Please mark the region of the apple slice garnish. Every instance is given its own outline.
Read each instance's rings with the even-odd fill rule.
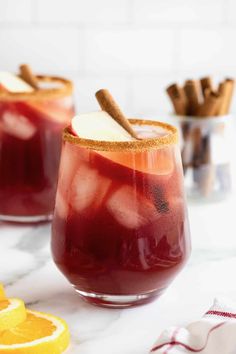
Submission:
[[[35,90],[23,80],[19,78],[19,77],[8,72],[0,72],[0,84],[1,88],[2,88],[9,92],[16,92],[14,93],[21,92],[31,92]]]
[[[114,121],[110,115],[104,111],[100,111],[98,112],[94,112],[85,114],[81,114],[76,116],[72,119],[71,126],[72,130],[74,134],[81,138],[94,140],[105,141],[130,141],[134,140],[127,132],[124,128],[119,125],[116,121]]]
[[[112,161],[135,170],[156,175],[168,175],[172,173],[174,168],[174,158],[172,149],[166,148],[149,151],[138,151],[134,152],[130,151],[126,152],[122,151],[98,151],[97,153]],[[116,122],[109,114],[104,111],[78,115],[72,119],[71,127],[74,134],[81,138],[103,141],[134,141],[135,139],[131,137],[127,131]]]
[[[74,108],[71,101],[71,107],[67,106],[63,106],[63,99],[53,100],[48,100],[45,99],[41,100],[23,100],[18,102],[14,102],[14,105],[17,105],[16,109],[19,110],[19,114],[24,115],[32,121],[32,117],[35,117],[35,120],[40,120],[54,123],[65,126],[70,123],[70,121],[74,114]],[[0,93],[8,92],[13,93],[23,93],[21,92],[31,93],[37,89],[33,87],[27,82],[21,78],[8,72],[0,72]],[[21,77],[33,76],[32,72],[27,72],[28,69],[23,71],[24,76]],[[22,69],[21,74],[22,76]]]

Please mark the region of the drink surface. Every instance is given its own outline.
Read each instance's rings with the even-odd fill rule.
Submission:
[[[176,145],[171,145],[145,151],[94,151],[66,141],[64,143],[60,169],[55,213],[52,230],[52,251],[54,259],[58,267],[75,287],[80,291],[99,294],[122,295],[141,294],[156,291],[160,293],[166,288],[183,266],[190,253],[188,221],[186,213],[182,182],[183,182],[182,168],[179,152]],[[161,136],[167,132],[161,130],[157,131],[143,126],[139,130],[139,134],[147,137]]]
[[[69,96],[64,98],[54,99],[8,101],[0,100],[0,214],[10,216],[34,216],[51,214],[53,209],[56,189],[57,174],[59,162],[61,145],[61,131],[70,121],[73,115],[73,109],[72,100]]]

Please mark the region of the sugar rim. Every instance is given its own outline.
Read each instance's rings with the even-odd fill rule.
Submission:
[[[37,75],[36,77],[39,82],[48,83],[60,83],[61,85],[60,87],[50,88],[41,89],[30,92],[10,92],[4,91],[0,92],[0,101],[20,101],[29,100],[54,99],[68,96],[72,94],[73,90],[73,84],[70,80],[60,77],[53,76]]]
[[[158,148],[157,149],[178,143],[178,133],[177,128],[169,124],[157,121],[138,119],[129,119],[130,124],[144,125],[157,126],[165,129],[169,132],[166,135],[154,138],[149,138],[140,140],[128,141],[123,141],[115,142],[94,140],[90,139],[80,138],[74,135],[70,131],[70,127],[66,127],[63,132],[63,140],[73,144],[79,145],[86,148],[101,151],[141,151],[150,150],[154,148]]]

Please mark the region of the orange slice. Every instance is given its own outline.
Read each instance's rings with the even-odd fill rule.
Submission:
[[[25,306],[23,301],[19,299],[7,299],[0,301],[0,331],[4,331],[15,326],[16,326],[22,322],[26,319],[26,313]]]
[[[0,301],[7,299],[6,298],[4,288],[2,284],[0,282]]]
[[[67,324],[62,320],[56,317],[39,312],[27,310],[27,317],[25,321],[17,326],[6,331],[0,332],[0,354],[61,354],[69,346],[69,332]]]

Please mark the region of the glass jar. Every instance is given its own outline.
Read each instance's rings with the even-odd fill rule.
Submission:
[[[185,180],[186,193],[188,198],[205,202],[219,200],[223,199],[229,195],[232,187],[231,174],[231,149],[230,144],[232,141],[232,126],[231,122],[232,118],[229,114],[225,116],[203,117],[175,116],[175,124],[179,127],[181,151]]]

